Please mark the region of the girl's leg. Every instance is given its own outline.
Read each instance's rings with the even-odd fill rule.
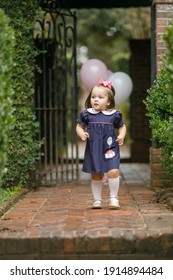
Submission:
[[[109,208],[112,209],[118,209],[120,207],[118,199],[118,194],[120,182],[119,171],[118,169],[113,169],[108,172],[108,174],[109,180],[108,178],[109,185],[110,195],[109,204]]]
[[[94,201],[93,203],[93,207],[91,208],[97,209],[101,209],[102,197],[102,182],[103,174],[92,174],[91,187]]]

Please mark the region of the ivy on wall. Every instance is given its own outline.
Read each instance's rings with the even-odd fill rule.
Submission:
[[[11,84],[11,75],[13,66],[14,50],[14,33],[12,27],[9,26],[9,21],[8,17],[4,14],[3,10],[0,10],[0,40],[1,44],[0,49],[0,186],[1,184],[1,180],[5,171],[5,164],[7,156],[7,151],[9,135],[9,132],[12,127],[14,118],[13,117],[13,109],[12,105],[13,101],[13,90]]]
[[[169,138],[169,145],[166,149],[165,161],[167,165],[167,168],[172,177],[173,177],[173,21],[170,26],[167,29],[164,35],[164,39],[167,45],[167,50],[165,58],[167,71],[168,71],[170,79],[170,90],[168,93],[168,100],[170,108],[170,120],[168,128],[166,132],[166,136],[168,140]]]
[[[3,9],[10,19],[10,25],[13,27],[15,36],[15,51],[14,62],[15,64],[12,70],[12,87],[14,92],[13,101],[15,123],[13,128],[10,133],[7,155],[6,168],[7,171],[3,179],[3,186],[7,188],[8,187],[22,186],[27,182],[35,168],[35,164],[40,155],[40,143],[37,139],[37,135],[39,128],[35,113],[34,102],[34,87],[35,59],[37,52],[35,48],[33,39],[34,17],[38,7],[38,1],[34,0],[15,0],[11,1],[1,0],[0,7]]]

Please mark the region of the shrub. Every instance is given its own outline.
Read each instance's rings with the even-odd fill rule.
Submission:
[[[167,170],[171,177],[173,177],[173,61],[173,44],[172,46],[173,40],[173,26],[170,26],[165,34],[164,38],[167,42],[168,48],[164,58],[165,58],[164,65],[161,70],[160,74],[157,76],[154,84],[148,91],[148,96],[144,102],[146,106],[147,112],[147,116],[149,117],[150,125],[152,132],[152,147],[161,147],[163,150],[162,162],[163,167]]]
[[[155,147],[162,147],[166,140],[165,137],[165,131],[167,130],[170,119],[170,104],[168,98],[168,94],[170,90],[170,78],[167,70],[164,66],[161,70],[160,75],[157,76],[154,85],[147,91],[148,93],[146,100],[144,100],[145,106],[146,104],[147,114],[146,114],[149,118],[149,122],[152,132],[152,146]]]
[[[12,127],[13,121],[13,111],[12,104],[13,92],[11,84],[11,74],[13,65],[14,51],[14,33],[12,27],[9,26],[9,19],[0,8],[0,40],[1,44],[0,59],[0,127],[1,131],[0,136],[0,185],[2,184],[1,180],[5,171],[5,163],[7,156],[7,151],[9,135],[9,132]]]

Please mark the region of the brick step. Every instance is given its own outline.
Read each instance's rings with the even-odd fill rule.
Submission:
[[[103,205],[102,209],[92,209],[93,200],[89,181],[83,179],[82,181],[59,186],[47,187],[41,187],[26,194],[0,218],[0,259],[173,259],[173,214],[166,204],[157,202],[156,195],[149,185],[149,166],[142,164],[121,164],[121,185],[119,193],[120,210],[108,210],[109,186],[103,186]]]
[[[108,259],[112,260],[116,259],[123,260],[133,260],[138,259],[142,260],[151,259],[172,259],[173,255],[173,234],[167,234],[159,236],[151,236],[140,238],[129,232],[129,239],[125,236],[118,236],[117,232],[110,232],[111,236],[99,237],[82,234],[73,233],[74,237],[64,232],[64,238],[59,236],[35,238],[14,238],[0,239],[0,259],[22,260],[26,259],[31,260],[40,260],[45,259],[49,260],[58,259],[69,259],[73,260],[78,259]]]

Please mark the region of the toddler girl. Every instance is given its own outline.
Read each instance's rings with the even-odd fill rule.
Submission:
[[[109,209],[117,209],[120,207],[118,199],[119,183],[120,183],[119,174],[120,155],[119,146],[123,144],[126,133],[126,128],[122,114],[119,110],[115,110],[115,92],[111,81],[104,81],[101,79],[97,85],[93,87],[85,102],[85,110],[81,112],[80,117],[77,121],[76,131],[78,136],[84,141],[87,141],[86,146],[83,165],[83,171],[91,174],[92,177],[91,182],[91,187],[94,200],[92,208],[97,209],[102,208],[102,181],[104,173],[107,173],[110,194],[109,205]]]

